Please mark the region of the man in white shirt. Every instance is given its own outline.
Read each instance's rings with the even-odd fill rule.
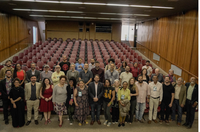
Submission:
[[[157,109],[159,105],[160,104],[161,104],[163,93],[162,85],[159,81],[158,83],[158,78],[155,74],[153,77],[153,82],[149,83],[149,92],[150,94],[148,98],[150,99],[149,108],[149,119],[148,124],[151,124],[152,118],[152,111],[153,113],[153,120],[156,124],[157,123],[157,119],[156,121],[157,115]]]
[[[131,72],[130,71],[130,67],[127,65],[125,69],[126,71],[121,73],[120,76],[120,84],[122,85],[124,81],[129,82],[130,78],[134,77],[133,76]]]
[[[147,69],[147,74],[150,78],[151,77],[152,71],[152,67],[148,64],[150,64],[150,61],[148,60],[146,60],[146,65],[143,66],[142,69],[145,69],[143,68]]]

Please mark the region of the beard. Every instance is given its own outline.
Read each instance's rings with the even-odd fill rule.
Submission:
[[[92,66],[94,63],[95,62],[91,62]]]
[[[7,76],[7,78],[11,78],[11,76]]]
[[[7,65],[7,67],[11,67],[11,65]]]
[[[140,83],[141,83],[144,81],[142,80],[137,81]]]

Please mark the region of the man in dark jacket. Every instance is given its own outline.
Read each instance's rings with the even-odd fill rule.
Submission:
[[[31,66],[31,70],[28,70],[26,73],[26,81],[29,82],[30,82],[30,77],[31,79],[32,75],[35,75],[37,79],[37,82],[41,81],[40,80],[40,71],[39,71],[35,69],[36,67],[35,63],[32,63]]]
[[[6,70],[5,74],[6,76],[6,78],[1,81],[0,84],[0,92],[2,93],[3,107],[3,112],[4,116],[5,124],[9,124],[8,119],[8,108],[10,105],[11,104],[9,94],[10,91],[13,86],[12,71],[10,70]]]
[[[99,80],[100,78],[98,74],[96,76],[95,74],[94,81],[95,82],[91,82],[88,87],[89,93],[89,102],[91,106],[91,117],[92,119],[90,124],[93,125],[95,121],[95,108],[96,110],[96,120],[99,125],[101,124],[100,119],[100,113],[102,100],[103,94],[103,83],[99,82]]]
[[[190,82],[191,83],[187,83],[185,84],[186,88],[186,108],[187,112],[186,117],[186,122],[182,125],[185,126],[189,129],[190,127],[191,129],[194,119],[196,107],[198,103],[198,84],[196,84],[196,79],[195,77],[191,77]]]

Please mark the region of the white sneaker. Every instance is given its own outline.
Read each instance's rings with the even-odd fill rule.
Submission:
[[[111,122],[114,124],[115,124],[115,122]]]
[[[111,124],[111,122],[108,122],[107,126],[109,127]]]
[[[69,118],[66,119],[69,120]]]
[[[118,124],[118,122],[114,122],[117,124]]]
[[[70,125],[73,125],[73,123],[70,123]]]
[[[107,125],[107,121],[108,123],[107,119],[104,123],[104,125]]]

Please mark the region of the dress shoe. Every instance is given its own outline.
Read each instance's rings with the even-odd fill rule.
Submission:
[[[121,127],[121,124],[119,122],[118,127]]]
[[[92,121],[91,120],[90,125],[93,125],[94,123],[94,121]]]
[[[28,126],[31,122],[32,121],[27,121],[26,126]]]
[[[176,124],[179,126],[181,126],[181,123],[179,122]]]
[[[97,122],[100,126],[101,124],[100,120],[99,119]]]
[[[151,124],[151,120],[150,121],[149,119],[148,124]]]
[[[193,126],[191,125],[189,125],[188,124],[187,129],[189,129]]]
[[[156,120],[152,120],[155,122],[153,123],[158,123],[158,121]]]
[[[122,123],[123,128],[125,125],[125,123]]]
[[[140,123],[144,123],[144,121],[143,120],[139,120]]]
[[[38,120],[35,120],[35,124],[38,125],[39,124]]]
[[[184,123],[183,126],[188,126],[189,124],[188,123]]]
[[[6,125],[10,123],[9,122],[8,120],[5,120],[5,123]]]

